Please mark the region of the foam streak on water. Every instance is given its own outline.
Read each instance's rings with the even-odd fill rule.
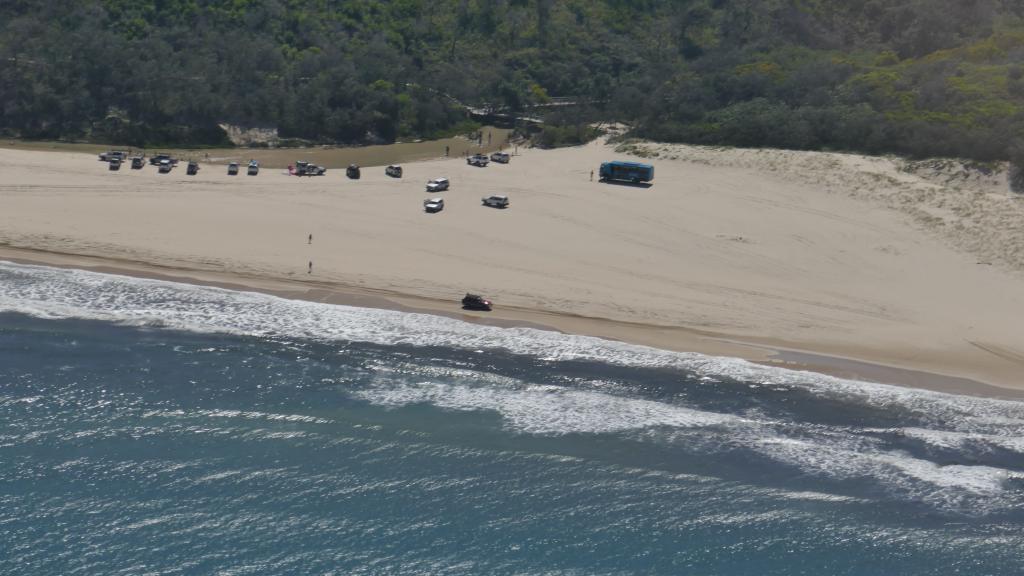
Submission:
[[[931,573],[951,567],[972,574],[1017,574],[1024,568],[1024,404],[871,384],[533,329],[485,327],[442,317],[296,301],[260,294],[0,262],[0,543],[0,573],[140,573],[144,572],[227,573],[681,573]]]
[[[0,311],[20,312],[42,318],[76,318],[105,320],[140,326],[160,326],[185,330],[231,333],[235,334],[365,342],[384,345],[444,346],[468,349],[499,348],[515,353],[533,355],[553,361],[592,360],[628,366],[682,368],[704,375],[733,378],[770,385],[796,385],[826,389],[881,406],[894,402],[920,405],[927,413],[952,417],[966,407],[994,416],[1009,414],[1007,424],[1024,424],[1024,416],[1016,402],[1000,406],[1000,402],[959,397],[955,406],[946,395],[846,380],[754,364],[736,359],[665,351],[590,337],[569,335],[526,328],[500,328],[471,324],[445,317],[290,300],[253,292],[240,292],[155,280],[124,277],[78,270],[0,263],[0,282],[6,287],[0,298]]]

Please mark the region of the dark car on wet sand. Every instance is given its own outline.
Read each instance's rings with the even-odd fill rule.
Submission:
[[[479,295],[467,293],[462,300],[462,305],[463,309],[471,310],[488,311],[492,311],[492,302]]]

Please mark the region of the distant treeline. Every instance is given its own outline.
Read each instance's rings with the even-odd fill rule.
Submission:
[[[283,138],[352,143],[441,135],[466,119],[460,103],[546,117],[551,125],[541,136],[547,145],[578,141],[592,134],[582,126],[594,120],[622,120],[634,126],[638,135],[663,140],[724,145],[846,150],[926,156],[948,155],[990,160],[1024,156],[1024,2],[1013,0],[185,0],[3,0],[0,9],[0,131],[29,138],[77,138],[135,143],[219,144],[226,138],[218,123],[276,127]],[[555,96],[567,98],[574,106],[542,106]]]

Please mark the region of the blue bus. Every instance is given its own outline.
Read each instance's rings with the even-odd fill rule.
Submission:
[[[654,179],[654,167],[651,165],[631,162],[615,161],[610,162],[605,162],[601,164],[599,173],[601,181],[614,180],[629,181],[635,183],[648,182]]]

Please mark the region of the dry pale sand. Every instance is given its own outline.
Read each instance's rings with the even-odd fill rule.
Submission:
[[[296,178],[268,168],[257,177],[227,177],[222,166],[205,166],[197,177],[186,177],[183,166],[166,176],[151,168],[111,172],[92,155],[0,149],[0,252],[1,257],[247,286],[299,297],[436,311],[471,318],[456,307],[465,291],[483,292],[497,302],[490,320],[522,322],[662,347],[783,363],[799,356],[776,356],[778,350],[800,351],[962,378],[1019,390],[1024,387],[1024,203],[1008,192],[998,174],[985,177],[947,165],[909,165],[897,160],[832,154],[712,149],[640,143],[627,150],[655,157],[656,179],[652,188],[602,184],[588,179],[602,160],[627,157],[626,149],[595,143],[585,147],[552,151],[525,150],[509,164],[473,169],[460,158],[407,164],[401,181],[385,177],[382,168],[364,168],[362,180],[350,181],[337,169],[320,178]],[[425,180],[443,175],[453,180],[443,213],[424,214]],[[507,211],[481,207],[480,197],[491,194],[509,194],[511,206]],[[884,380],[884,376],[860,374],[852,361],[838,372]],[[798,365],[829,371],[827,363],[797,361]],[[939,379],[917,378],[913,384],[940,387]]]

